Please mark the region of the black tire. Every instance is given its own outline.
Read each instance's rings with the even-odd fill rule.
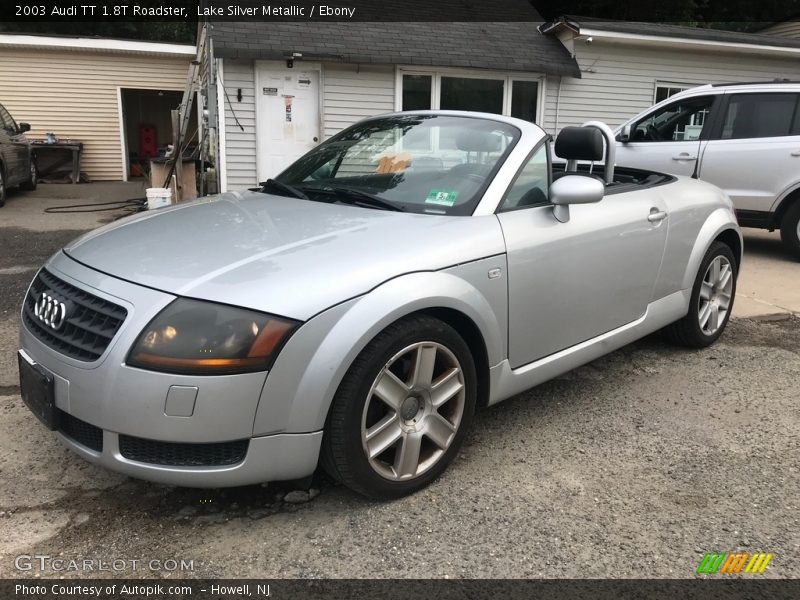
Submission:
[[[730,247],[723,242],[715,241],[708,250],[701,263],[693,286],[688,314],[680,320],[665,328],[664,332],[670,340],[680,345],[693,348],[703,348],[711,345],[721,336],[728,322],[733,309],[738,271],[736,259]],[[724,257],[730,263],[732,271],[732,287],[727,311],[722,322],[716,331],[710,334],[706,333],[701,326],[699,317],[700,305],[700,295],[705,275],[711,264],[718,257]]]
[[[331,476],[358,493],[374,499],[389,499],[402,497],[425,487],[440,475],[457,454],[473,417],[477,395],[477,378],[473,358],[468,346],[454,329],[440,320],[424,315],[417,315],[402,319],[391,325],[375,337],[356,358],[338,388],[327,418],[321,449],[321,465]],[[365,407],[371,396],[373,382],[394,357],[408,347],[421,342],[432,342],[445,347],[457,359],[463,375],[463,410],[452,440],[433,465],[406,480],[391,480],[382,475],[372,466],[362,443],[362,419],[366,413]],[[390,453],[401,452],[398,447],[388,449]],[[399,421],[401,410],[396,413]]]
[[[30,175],[29,180],[20,185],[20,189],[27,191],[32,191],[37,188],[38,180],[38,169],[34,160],[31,157],[30,168]]]
[[[6,201],[7,194],[7,190],[5,182],[5,178],[3,168],[3,167],[0,163],[0,207],[4,206]]]
[[[789,208],[781,220],[781,239],[786,248],[793,257],[800,260],[800,230],[800,200],[799,198]]]

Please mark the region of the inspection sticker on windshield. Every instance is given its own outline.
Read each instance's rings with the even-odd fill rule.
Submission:
[[[427,196],[425,202],[431,204],[441,205],[450,207],[454,205],[458,194],[457,191],[432,189]]]

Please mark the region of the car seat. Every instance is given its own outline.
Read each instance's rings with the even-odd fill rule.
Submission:
[[[602,177],[583,171],[578,171],[577,161],[603,161],[604,147],[603,135],[600,130],[594,127],[565,127],[560,132],[555,140],[554,151],[557,157],[568,160],[564,171],[553,175],[553,180],[568,175],[576,175],[592,177],[604,181]]]

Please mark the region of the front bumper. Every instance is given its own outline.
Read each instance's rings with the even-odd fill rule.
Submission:
[[[20,346],[26,355],[54,375],[55,405],[69,423],[75,423],[92,434],[93,444],[68,428],[59,430],[59,436],[66,445],[88,460],[127,475],[168,484],[196,487],[225,487],[275,480],[303,478],[316,469],[322,433],[308,429],[288,434],[283,424],[273,421],[274,429],[254,431],[254,424],[266,379],[265,372],[225,376],[186,376],[154,372],[127,366],[125,362],[128,350],[144,326],[174,299],[173,295],[143,287],[94,271],[59,253],[46,264],[48,271],[63,281],[126,308],[128,316],[102,355],[92,362],[77,360],[59,352],[42,341],[24,325],[20,329]],[[203,448],[233,444],[245,445],[246,450],[233,461],[170,461],[170,453],[161,464],[158,452],[150,452],[142,460],[131,460],[132,454],[121,447],[121,441],[134,440],[157,449],[171,446],[181,452],[188,446]],[[176,409],[173,392],[176,388],[180,401]],[[294,399],[290,397],[280,400],[290,405]],[[184,398],[186,390],[191,390],[187,403]],[[280,405],[271,398],[267,405]]]
[[[251,438],[243,461],[233,465],[217,467],[184,467],[148,464],[127,459],[121,454],[119,444],[120,434],[105,430],[103,434],[103,448],[101,452],[94,451],[59,432],[58,436],[65,445],[87,460],[128,476],[170,485],[211,488],[240,486],[264,482],[297,479],[310,475],[316,468],[322,436],[322,432],[303,434],[280,434]]]

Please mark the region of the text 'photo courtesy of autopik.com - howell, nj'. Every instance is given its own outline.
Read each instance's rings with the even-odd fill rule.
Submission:
[[[0,598],[27,600],[196,600],[378,598],[794,599],[800,596],[800,410],[800,2],[718,1],[625,4],[589,0],[203,1],[16,1],[0,5]]]

